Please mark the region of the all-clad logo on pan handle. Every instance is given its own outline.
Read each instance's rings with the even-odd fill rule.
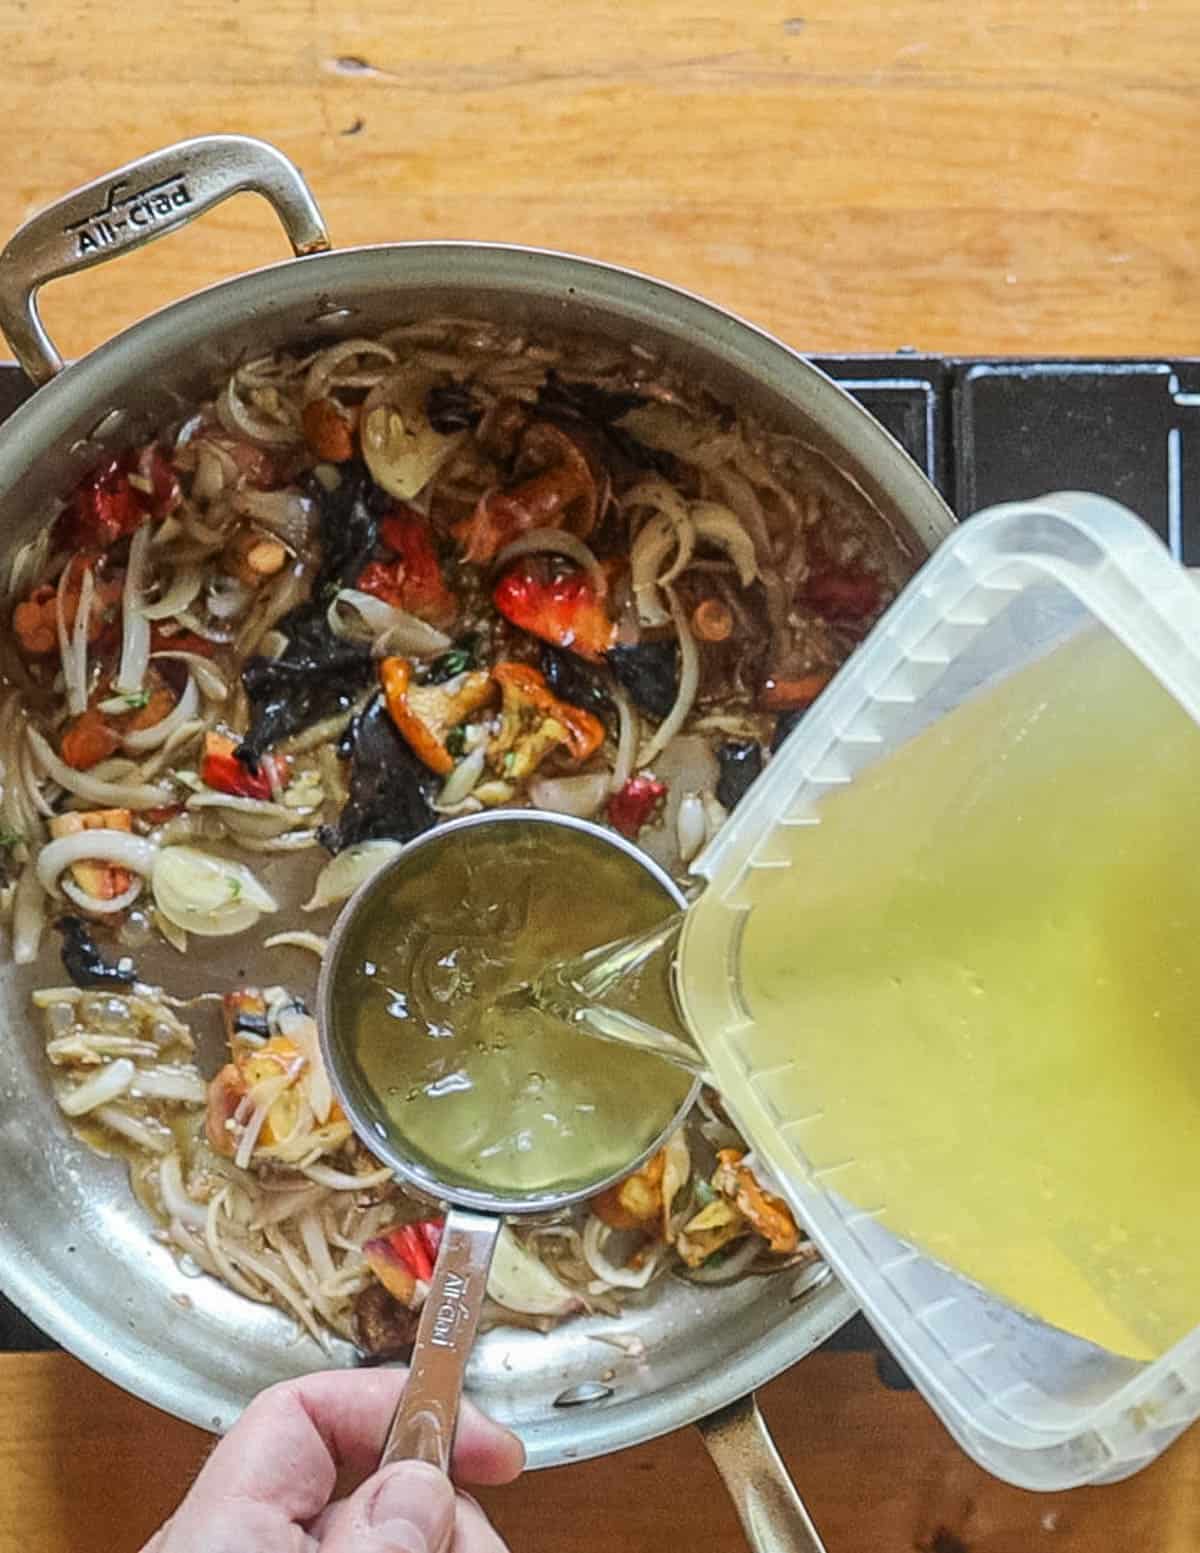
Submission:
[[[77,256],[82,258],[117,244],[130,235],[144,234],[156,224],[193,204],[183,171],[177,171],[128,193],[130,185],[124,180],[111,184],[105,201],[100,209],[65,226],[63,234],[74,239]]]

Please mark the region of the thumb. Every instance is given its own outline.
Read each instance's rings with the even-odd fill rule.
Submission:
[[[321,1542],[322,1553],[448,1553],[454,1531],[456,1502],[455,1490],[447,1477],[433,1466],[412,1460],[385,1468],[368,1479],[338,1510],[329,1534]]]

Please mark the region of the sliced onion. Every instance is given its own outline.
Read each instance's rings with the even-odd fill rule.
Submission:
[[[84,567],[73,630],[68,636],[65,611],[66,590],[71,568],[69,561],[59,579],[56,595],[56,625],[69,713],[75,717],[86,711],[88,698],[87,673],[87,652],[88,628],[94,587],[91,568]]]
[[[204,655],[183,651],[161,650],[151,654],[151,659],[175,661],[185,664],[200,692],[206,699],[220,701],[227,699],[229,692],[228,682],[218,669]]]
[[[247,487],[239,491],[233,499],[233,509],[280,539],[294,552],[303,552],[313,539],[316,527],[317,511],[315,502],[294,489],[262,491]]]
[[[141,893],[143,881],[137,877],[126,889],[115,896],[107,898],[95,897],[68,877],[61,881],[61,892],[80,909],[90,915],[108,916],[118,914],[131,906]]]
[[[486,742],[484,742],[458,762],[446,780],[433,807],[440,811],[451,809],[468,797],[482,777],[485,769],[487,752]]]
[[[243,401],[240,394],[239,373],[234,373],[226,382],[216,402],[217,416],[227,431],[239,435],[260,446],[269,447],[282,447],[294,445],[300,440],[297,429],[269,418],[254,410]]]
[[[593,772],[558,778],[536,778],[530,782],[527,791],[534,807],[542,810],[570,815],[579,818],[589,818],[597,813],[610,795],[612,780],[607,769]]]
[[[330,1252],[329,1244],[320,1216],[310,1208],[299,1217],[298,1228],[305,1251],[318,1278],[323,1282],[333,1279],[337,1275]]]
[[[110,1103],[129,1089],[136,1074],[136,1067],[129,1058],[119,1058],[102,1067],[76,1087],[59,1091],[56,1096],[59,1107],[68,1116],[77,1117]]]
[[[730,508],[718,503],[697,500],[690,505],[689,514],[698,537],[725,550],[733,561],[742,587],[748,587],[760,574],[753,540],[737,516]]]
[[[12,946],[13,959],[18,964],[30,964],[37,958],[46,916],[45,894],[38,877],[35,864],[29,861],[22,871],[16,887],[13,911]]]
[[[640,732],[640,720],[627,693],[620,687],[615,687],[612,693],[618,711],[619,723],[618,750],[610,782],[610,789],[614,794],[622,789],[633,774]]]
[[[398,840],[378,839],[363,842],[346,848],[323,867],[316,880],[312,896],[303,906],[304,911],[316,911],[349,898],[357,888],[376,873],[402,850],[402,844]]]
[[[52,893],[57,891],[59,876],[74,863],[87,860],[112,864],[141,875],[151,874],[160,851],[152,841],[121,830],[99,828],[80,831],[54,839],[41,848],[36,861],[37,876],[44,889]]]
[[[500,1230],[493,1259],[487,1280],[487,1292],[490,1298],[510,1310],[534,1316],[564,1316],[581,1308],[582,1302],[578,1293],[559,1280],[542,1261],[523,1246],[508,1225]]]
[[[160,1199],[169,1219],[178,1221],[198,1230],[203,1229],[206,1216],[204,1207],[191,1198],[184,1187],[179,1155],[173,1152],[163,1158],[159,1168],[158,1182]]]
[[[167,738],[154,757],[144,762],[141,771],[144,778],[153,779],[191,742],[207,730],[204,719],[199,717],[178,726]]]
[[[169,1130],[162,1124],[153,1125],[113,1105],[105,1105],[96,1109],[92,1114],[95,1120],[100,1122],[108,1129],[126,1138],[142,1151],[158,1154],[166,1154],[173,1146],[173,1139]]]
[[[680,801],[676,822],[679,855],[682,862],[688,865],[696,856],[707,840],[707,827],[704,803],[699,793],[685,793]]]
[[[373,386],[378,379],[378,374],[352,373],[339,377],[336,372],[343,362],[359,357],[377,357],[389,364],[394,364],[396,357],[392,350],[378,342],[364,339],[353,338],[341,342],[319,352],[310,364],[303,389],[304,403],[325,397],[336,379],[338,386],[355,387]]]
[[[425,655],[444,651],[452,645],[452,638],[408,612],[388,604],[370,594],[351,588],[339,589],[327,612],[327,622],[334,635],[346,640],[375,643],[380,648],[405,655]]]
[[[328,948],[328,938],[310,931],[289,931],[273,935],[264,940],[263,948],[270,949],[280,947],[295,947],[314,954],[318,959],[323,958]]]
[[[180,611],[176,617],[177,622],[188,631],[218,646],[227,646],[234,638],[234,632],[227,626],[218,626],[202,618],[189,609]]]
[[[667,588],[667,596],[679,641],[680,655],[680,680],[675,702],[670,712],[639,753],[638,766],[645,766],[652,762],[680,731],[693,706],[699,683],[700,664],[698,650],[685,613],[672,589]]]
[[[149,659],[151,631],[143,606],[146,577],[146,565],[151,536],[150,524],[146,522],[136,531],[131,542],[122,600],[122,653],[114,687],[119,693],[132,694],[142,690]]]
[[[670,617],[663,608],[659,591],[658,580],[664,562],[675,546],[675,537],[666,519],[657,513],[639,532],[633,543],[630,554],[632,587],[639,621],[649,627],[667,624]]]
[[[289,824],[297,817],[297,812],[269,800],[227,793],[213,789],[203,789],[187,799],[187,809],[209,808],[227,810],[233,813],[272,823],[279,821]],[[270,835],[279,834],[278,830],[265,825],[260,833]]]
[[[261,914],[279,909],[277,903],[246,866],[183,845],[160,850],[151,878],[156,907],[167,919],[185,931],[205,937],[225,936],[242,932],[254,924]]]
[[[436,377],[422,368],[405,367],[389,375],[372,389],[363,404],[359,438],[365,462],[375,482],[396,499],[409,500],[419,495],[464,437],[461,431],[446,436],[434,430],[425,410],[426,396]]]
[[[194,679],[189,674],[185,688],[174,708],[163,718],[149,727],[123,734],[122,744],[126,750],[136,753],[143,753],[159,747],[169,739],[182,725],[194,718],[199,708],[199,698]]]
[[[133,1086],[134,1092],[148,1098],[172,1102],[200,1105],[205,1102],[206,1088],[199,1074],[194,1071],[176,1068],[161,1067],[156,1069],[138,1071]]]
[[[169,618],[191,605],[204,586],[204,573],[198,565],[189,565],[180,569],[173,577],[170,585],[158,600],[141,606],[141,612],[145,619],[155,621]]]
[[[552,527],[540,527],[528,530],[501,549],[494,562],[495,569],[500,569],[513,560],[532,553],[546,553],[562,555],[574,562],[589,575],[598,596],[603,597],[607,591],[607,575],[594,553],[582,539],[561,529]]]
[[[317,1123],[322,1126],[328,1121],[333,1104],[333,1092],[321,1050],[316,1022],[310,1015],[293,1005],[282,1009],[277,1018],[280,1034],[291,1040],[307,1061],[309,1074],[308,1099]]]
[[[658,1271],[662,1253],[662,1247],[647,1248],[641,1267],[634,1269],[618,1264],[609,1259],[604,1248],[614,1231],[594,1214],[590,1214],[582,1234],[582,1248],[583,1256],[594,1273],[607,1284],[618,1288],[641,1289],[646,1287]]]

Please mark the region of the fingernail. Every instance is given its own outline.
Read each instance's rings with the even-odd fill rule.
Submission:
[[[455,1508],[454,1490],[447,1477],[433,1466],[417,1462],[404,1462],[385,1470],[369,1509],[369,1522],[381,1544],[413,1553],[441,1553],[448,1547],[453,1529]]]

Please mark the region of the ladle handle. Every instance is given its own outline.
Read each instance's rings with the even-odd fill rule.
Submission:
[[[756,1398],[752,1394],[700,1420],[697,1426],[709,1453],[732,1498],[752,1553],[825,1553],[825,1547],[790,1478],[758,1408]]]
[[[402,1460],[418,1460],[448,1471],[466,1364],[471,1350],[486,1290],[487,1276],[501,1226],[501,1218],[451,1208],[446,1218],[440,1249],[417,1332],[408,1382],[388,1431],[379,1466]]]

